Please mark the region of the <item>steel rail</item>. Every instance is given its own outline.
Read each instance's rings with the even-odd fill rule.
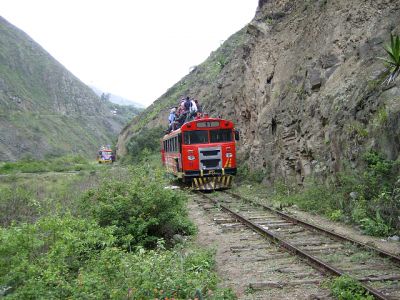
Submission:
[[[248,227],[269,238],[276,243],[282,246],[289,251],[301,257],[306,259],[312,265],[318,269],[331,274],[335,276],[341,276],[346,275],[338,269],[334,267],[327,264],[321,260],[291,244],[285,241],[280,237],[271,231],[266,229],[259,225],[247,219],[243,216],[235,212],[228,207],[209,197],[203,194],[202,196],[217,205],[222,209],[232,215],[236,219],[244,224]],[[359,281],[357,282],[367,291],[377,299],[382,300],[390,300],[384,296],[381,292]]]
[[[244,200],[260,206],[270,211],[295,224],[299,224],[312,230],[316,230],[336,239],[349,242],[357,246],[362,247],[370,251],[374,251],[375,252],[382,257],[390,259],[400,265],[400,257],[393,254],[384,250],[371,246],[367,244],[345,236],[329,231],[326,229],[317,225],[312,224],[305,221],[300,220],[294,217],[279,211],[267,205],[258,203],[231,192],[225,191],[221,191],[227,194],[238,199]]]

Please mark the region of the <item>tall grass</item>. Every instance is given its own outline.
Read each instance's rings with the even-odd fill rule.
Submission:
[[[74,171],[87,170],[94,169],[93,165],[86,159],[81,156],[74,156],[70,155],[46,160],[36,160],[27,158],[16,162],[7,162],[0,165],[0,174],[6,174],[22,172],[23,173],[33,173],[48,172],[52,171],[57,172]]]

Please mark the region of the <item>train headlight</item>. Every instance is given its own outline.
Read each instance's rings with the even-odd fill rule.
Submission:
[[[226,157],[229,158],[233,157],[233,154],[231,153],[226,153]]]
[[[195,156],[191,155],[189,155],[188,158],[189,161],[191,161],[195,160]]]

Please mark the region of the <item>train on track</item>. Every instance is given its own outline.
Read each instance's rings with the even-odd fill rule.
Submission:
[[[101,146],[99,150],[97,155],[97,159],[96,159],[99,164],[104,163],[113,163],[115,160],[115,156],[110,146]]]
[[[162,139],[161,152],[163,164],[168,172],[182,180],[182,182],[191,184],[194,190],[212,190],[230,188],[233,177],[236,173],[236,141],[239,140],[239,132],[235,130],[233,122],[219,118],[212,118],[205,115],[185,123],[180,128],[165,135]]]

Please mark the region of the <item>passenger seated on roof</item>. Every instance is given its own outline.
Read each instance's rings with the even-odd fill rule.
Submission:
[[[174,122],[174,121],[176,117],[175,112],[176,114],[176,109],[175,107],[171,109],[170,112],[168,119],[170,125],[172,122]]]
[[[184,111],[187,112],[190,110],[191,105],[191,101],[189,96],[188,95],[182,103],[181,101],[181,105]]]
[[[185,122],[187,117],[187,112],[182,112],[184,113],[181,113],[176,121],[177,121],[177,127],[178,127],[177,129],[181,127]]]
[[[198,99],[194,99],[193,101],[195,102],[197,108],[197,112],[201,113],[202,111],[202,107],[199,102]]]

